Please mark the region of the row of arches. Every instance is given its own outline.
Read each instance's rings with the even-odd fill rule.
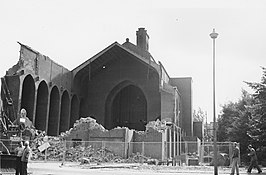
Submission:
[[[24,80],[22,86],[21,104],[21,108],[25,108],[27,111],[28,118],[32,121],[35,127],[40,130],[46,131],[48,135],[56,135],[69,129],[79,117],[79,98],[75,95],[71,96],[67,90],[60,91],[56,85],[49,89],[47,84],[45,81],[41,81],[36,89],[34,80],[31,75],[27,75]]]
[[[35,81],[29,73],[24,79],[22,85],[21,104],[20,108],[25,108],[27,111],[27,116],[38,130],[46,131],[48,135],[55,136],[67,130],[72,127],[76,120],[80,118],[81,107],[85,108],[81,103],[77,96],[78,95],[70,95],[68,91],[59,89],[56,85],[49,87],[47,83],[43,79],[36,87]],[[111,129],[117,126],[124,126],[138,130],[145,130],[145,125],[147,122],[147,100],[142,90],[132,82],[125,81],[120,83],[110,91],[105,102],[105,106],[104,125],[107,129]],[[96,111],[101,109],[95,109]]]

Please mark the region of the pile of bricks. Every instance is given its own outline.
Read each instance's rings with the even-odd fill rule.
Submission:
[[[106,131],[106,129],[100,124],[96,122],[96,120],[90,117],[85,117],[87,118],[81,118],[74,123],[73,128],[70,128],[68,131],[64,132],[61,133],[61,137],[65,137],[64,138],[71,134],[72,131],[75,130],[81,130],[85,131],[86,130],[90,130],[97,129],[101,131]]]
[[[32,151],[32,160],[36,160],[63,161],[77,162],[86,163],[105,163],[107,162],[112,163],[116,162],[117,163],[141,163],[146,162],[150,159],[138,153],[137,154],[133,154],[128,158],[123,158],[115,154],[111,151],[106,148],[101,148],[95,149],[90,145],[85,147],[80,145],[66,149],[65,144],[59,137],[49,137],[49,142],[50,146],[46,151],[40,152],[38,148],[38,142],[33,142],[31,143]]]
[[[146,162],[150,160],[150,158],[144,156],[139,153],[133,154],[127,158],[123,158],[117,155],[113,152],[104,147],[99,148],[93,148],[91,145],[85,146],[81,144],[74,145],[70,145],[66,146],[67,145],[65,141],[67,137],[68,137],[72,130],[82,129],[83,130],[94,129],[98,129],[102,131],[106,131],[106,129],[101,125],[97,123],[95,119],[89,117],[85,118],[81,118],[75,122],[74,126],[69,130],[60,134],[62,135],[58,136],[59,137],[45,136],[45,132],[40,132],[35,139],[31,142],[32,154],[32,160],[43,160],[72,161],[86,163],[112,162],[131,163],[141,163]],[[151,129],[160,130],[164,129],[165,125],[158,120],[158,121],[151,122],[147,125],[147,129]],[[40,150],[40,146],[46,142],[50,143],[46,150]],[[46,137],[46,140],[43,138]]]
[[[167,129],[166,122],[162,121],[161,122],[158,118],[156,121],[152,121],[148,122],[146,126],[146,130],[152,129],[155,130],[159,131]]]
[[[45,160],[45,158],[48,160],[62,160],[65,148],[64,149],[64,145],[62,142],[59,137],[53,137],[49,136],[48,139],[49,146],[45,152],[45,150],[41,152],[40,153],[39,146],[40,146],[44,143],[43,138],[45,137],[38,137],[31,142],[32,155],[31,159],[34,160]]]

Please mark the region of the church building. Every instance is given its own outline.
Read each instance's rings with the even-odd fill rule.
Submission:
[[[99,123],[109,130],[119,126],[140,131],[144,131],[147,123],[158,119],[179,129],[183,136],[193,136],[192,101],[192,77],[170,77],[161,62],[156,62],[149,51],[149,36],[145,28],[139,28],[136,34],[136,44],[131,43],[128,38],[123,44],[115,42],[72,70],[69,70],[65,67],[55,62],[50,58],[42,54],[26,45],[20,43],[20,54],[18,63],[6,71],[6,75],[2,79],[2,95],[4,88],[12,100],[15,114],[10,114],[11,118],[15,119],[22,108],[27,109],[27,115],[37,129],[46,131],[48,135],[55,136],[71,128],[76,121],[82,117],[93,117]]]

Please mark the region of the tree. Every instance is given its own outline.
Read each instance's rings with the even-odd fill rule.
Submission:
[[[253,95],[255,102],[249,109],[251,113],[252,123],[252,127],[250,131],[248,133],[253,140],[253,142],[257,147],[262,149],[265,144],[266,146],[266,68],[262,67],[263,74],[261,80],[262,81],[258,83],[254,83],[246,82],[255,92]]]
[[[193,121],[196,122],[204,122],[204,120],[206,117],[206,113],[200,108],[198,108],[197,112],[195,109],[193,112]]]
[[[225,104],[222,108],[222,113],[218,120],[217,140],[222,142],[227,141],[231,141],[240,143],[240,147],[242,160],[246,161],[247,159],[246,153],[247,151],[246,149],[248,145],[251,141],[252,139],[248,133],[250,131],[251,125],[251,114],[249,110],[250,106],[254,103],[254,99],[253,96],[246,91],[242,89],[242,95],[240,99],[236,102],[235,103],[231,102],[229,104]]]
[[[236,103],[231,102],[228,104],[224,105],[222,110],[222,114],[218,119],[218,124],[217,139],[220,141],[233,141],[245,143],[244,145],[247,145],[251,138],[248,134],[249,129],[250,131],[251,125],[251,114],[249,110],[250,106],[254,103],[254,99],[253,98],[247,91],[243,90],[242,91],[242,95],[238,102],[234,102]]]
[[[222,107],[222,114],[218,117],[217,121],[218,125],[217,134],[217,140],[221,142],[230,141],[229,138],[230,130],[232,122],[233,124],[234,119],[237,115],[238,118],[238,113],[236,111],[236,104],[232,102],[230,102],[230,103],[223,106]]]
[[[222,107],[222,115],[218,119],[218,124],[217,137],[218,141],[235,141],[240,143],[240,147],[242,158],[242,160],[247,158],[246,153],[248,144],[252,144],[259,152],[258,155],[258,159],[261,160],[266,157],[266,102],[266,68],[262,68],[263,74],[260,83],[255,83],[245,82],[254,90],[254,94],[250,94],[243,90],[241,98],[238,102],[226,104]]]

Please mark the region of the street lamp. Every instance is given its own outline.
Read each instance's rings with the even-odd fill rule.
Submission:
[[[217,38],[218,34],[219,33],[215,33],[215,29],[213,29],[213,31],[210,35],[210,36],[213,40],[213,129],[214,141],[213,139],[214,147],[214,160],[213,158],[214,166],[214,175],[218,175],[217,162],[217,143],[216,126],[216,116],[215,99],[215,39]]]

